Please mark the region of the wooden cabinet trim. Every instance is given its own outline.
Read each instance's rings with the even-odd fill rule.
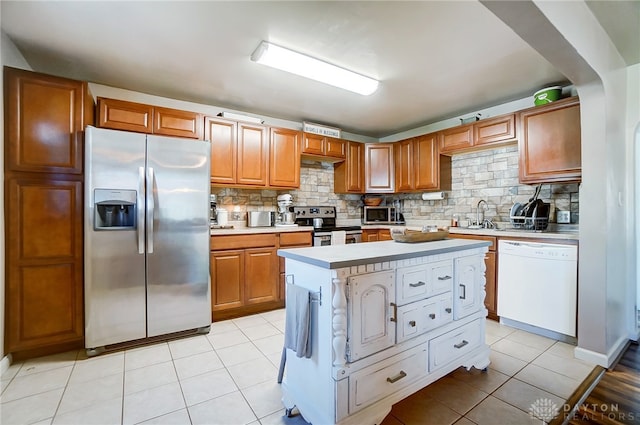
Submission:
[[[299,131],[281,128],[270,128],[270,143],[269,156],[270,160],[269,167],[269,187],[294,188],[300,188],[300,140],[302,133]]]
[[[213,251],[231,249],[240,249],[260,247],[270,247],[268,246],[277,247],[277,233],[270,233],[268,234],[229,235],[217,235],[211,236],[211,240],[210,249]]]
[[[471,124],[455,127],[440,131],[440,153],[449,153],[464,149],[471,148],[473,145],[473,125]]]
[[[364,144],[361,143],[348,141],[346,144],[346,157],[345,161],[334,165],[334,193],[364,193],[365,189],[364,180],[365,180],[364,161]]]
[[[345,141],[337,138],[327,137],[326,140],[325,151],[325,155],[329,157],[339,158],[344,159],[346,156],[346,145]]]
[[[312,232],[306,231],[304,232],[288,232],[279,234],[279,247],[302,246],[312,246]]]

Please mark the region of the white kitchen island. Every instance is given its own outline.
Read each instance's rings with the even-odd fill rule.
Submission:
[[[489,244],[485,241],[447,239],[439,241],[409,244],[391,241],[278,250],[278,254],[286,259],[286,286],[296,285],[309,289],[315,301],[311,303],[311,358],[297,358],[295,352],[287,350],[286,373],[282,384],[283,402],[288,412],[295,406],[306,420],[315,425],[336,424],[379,424],[390,411],[393,404],[426,386],[459,367],[486,369],[489,364],[489,348],[485,343],[484,270],[484,255]]]

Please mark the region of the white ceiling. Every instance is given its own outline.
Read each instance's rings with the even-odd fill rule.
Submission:
[[[226,107],[237,110],[295,121],[310,121],[338,127],[351,133],[378,138],[486,107],[529,96],[544,86],[567,82],[566,78],[481,4],[475,1],[347,2],[284,1],[236,2],[58,2],[4,1],[0,3],[3,30],[16,45],[34,70],[176,99]],[[363,96],[314,82],[254,63],[249,57],[261,40],[267,40],[380,80],[379,90],[371,96]]]

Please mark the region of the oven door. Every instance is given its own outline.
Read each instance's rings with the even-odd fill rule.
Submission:
[[[317,232],[313,234],[313,246],[322,246],[331,245],[331,233],[321,232],[323,233]]]

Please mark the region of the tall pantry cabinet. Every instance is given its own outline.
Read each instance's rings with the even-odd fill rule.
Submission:
[[[85,125],[94,123],[94,104],[86,83],[12,68],[4,67],[5,136],[4,186],[5,190],[6,267],[5,286],[6,308],[5,351],[19,359],[83,346],[83,146]]]

